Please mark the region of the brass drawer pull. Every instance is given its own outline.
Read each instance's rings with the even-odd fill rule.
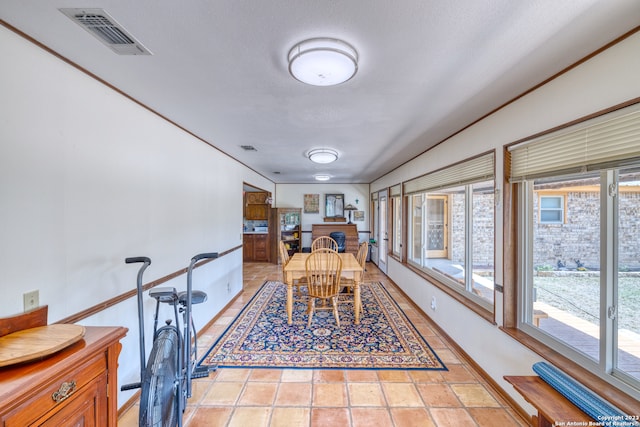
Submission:
[[[62,383],[58,391],[52,393],[52,398],[57,404],[65,400],[72,395],[76,388],[76,381],[71,381]]]

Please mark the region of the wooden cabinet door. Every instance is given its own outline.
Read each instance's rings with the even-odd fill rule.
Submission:
[[[246,220],[267,220],[269,212],[270,205],[266,204],[266,201],[268,197],[268,193],[264,192],[252,192],[248,193],[245,193],[244,214]]]
[[[268,262],[268,235],[264,234],[260,234],[258,235],[254,235],[255,238],[254,243],[254,261]]]
[[[263,204],[250,204],[246,206],[245,213],[245,218],[248,220],[268,220],[269,205]]]
[[[250,193],[246,193],[246,204],[265,204],[268,196],[269,195],[265,192],[248,192]]]
[[[243,261],[253,261],[254,253],[254,235],[250,235],[245,234],[243,238]]]

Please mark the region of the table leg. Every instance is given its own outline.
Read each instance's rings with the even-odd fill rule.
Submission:
[[[286,307],[287,313],[288,325],[292,324],[293,299],[293,278],[291,273],[288,273],[286,278],[287,290],[287,294]]]
[[[359,325],[360,321],[361,306],[360,287],[360,283],[361,277],[354,276],[354,290],[353,288],[354,294],[354,323]]]

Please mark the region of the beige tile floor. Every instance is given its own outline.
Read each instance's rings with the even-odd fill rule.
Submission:
[[[383,283],[449,369],[444,371],[306,370],[284,369],[219,369],[207,378],[194,380],[193,393],[183,418],[186,427],[212,426],[239,427],[324,427],[375,427],[435,426],[478,427],[529,426],[473,369],[431,326],[430,321],[409,303],[391,281],[372,264],[367,264],[366,281],[379,281]],[[234,303],[202,334],[198,342],[201,356],[266,280],[281,280],[281,275],[279,266],[266,263],[244,263],[244,290]],[[137,426],[138,405],[134,405],[121,416],[118,422],[119,427]]]

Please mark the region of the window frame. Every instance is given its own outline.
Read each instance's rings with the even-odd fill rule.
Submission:
[[[503,323],[501,330],[531,350],[560,368],[569,375],[579,379],[585,386],[601,395],[628,413],[638,412],[640,396],[640,388],[624,380],[624,375],[610,376],[611,369],[601,360],[602,366],[595,370],[580,362],[578,358],[572,359],[569,350],[547,343],[538,336],[535,327],[522,319],[531,319],[522,301],[523,294],[527,292],[524,286],[527,279],[522,277],[522,270],[528,256],[527,241],[520,231],[528,222],[523,213],[523,203],[527,203],[521,187],[521,181],[528,178],[525,172],[515,180],[510,179],[510,170],[512,163],[511,152],[515,146],[540,138],[547,138],[554,133],[578,126],[589,127],[592,121],[597,124],[609,113],[617,114],[627,107],[637,110],[640,105],[640,98],[590,115],[566,124],[504,146],[505,172],[503,182],[503,216],[504,220],[503,235]],[[622,169],[627,166],[637,164],[640,160],[640,155],[632,153],[625,158],[608,161],[592,162],[593,166],[588,164],[573,170],[555,170],[555,175],[597,170]],[[601,220],[602,227],[611,226],[612,221]],[[601,271],[601,275],[613,274],[607,270]],[[606,311],[606,304],[601,304],[600,310]],[[615,245],[610,243],[613,253],[617,249]],[[611,211],[606,213],[601,210],[601,215],[611,215]],[[606,292],[611,290],[605,290],[601,298],[607,298]],[[608,187],[606,193],[612,190]]]
[[[391,229],[389,234],[390,238],[390,255],[396,259],[400,260],[402,256],[403,237],[402,208],[402,198],[400,194],[391,194],[389,197],[390,204]]]
[[[432,192],[422,192],[410,194],[405,196],[407,211],[405,218],[407,222],[407,242],[412,242],[408,245],[406,257],[406,266],[422,276],[490,322],[495,324],[495,289],[496,285],[494,280],[494,300],[489,301],[474,293],[472,283],[472,274],[464,273],[465,280],[463,285],[458,281],[426,265],[426,254],[421,250],[420,263],[413,259],[412,252],[414,233],[414,218],[413,211],[418,207],[421,211],[420,235],[424,236],[424,229],[428,214],[425,210],[426,202],[430,196],[442,197],[447,188]],[[496,184],[495,179],[478,181],[465,184],[452,186],[451,189],[460,187],[464,188],[464,196],[465,245],[464,249],[465,255],[465,272],[471,272],[473,268],[472,250],[473,234],[473,185],[479,182],[491,181],[495,193]],[[416,196],[421,198],[421,207],[414,206],[413,200]],[[494,271],[495,276],[495,231],[494,233],[493,259]],[[495,230],[495,204],[493,204],[493,225]]]

